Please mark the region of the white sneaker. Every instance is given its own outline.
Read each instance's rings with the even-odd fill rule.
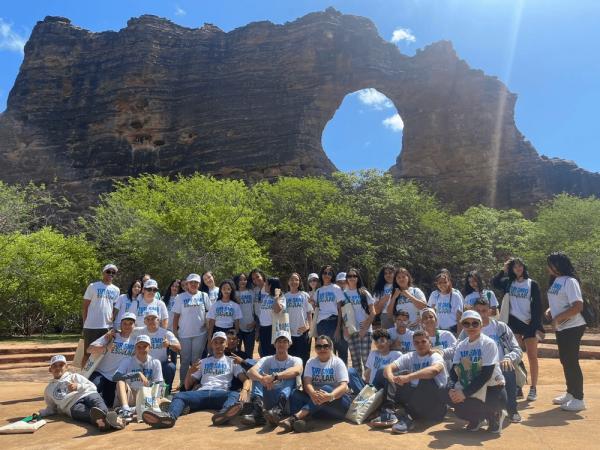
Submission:
[[[571,411],[576,412],[581,411],[586,409],[586,407],[584,402],[585,401],[573,398],[572,399],[565,403],[561,405],[561,409],[567,411]]]
[[[573,399],[573,397],[570,393],[566,392],[559,396],[554,398],[552,402],[553,404],[557,405],[561,405],[566,403]]]

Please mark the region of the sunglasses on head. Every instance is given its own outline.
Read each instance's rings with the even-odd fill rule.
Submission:
[[[315,347],[316,350],[325,350],[330,348],[330,345],[328,344],[316,344]]]
[[[481,324],[477,321],[463,321],[465,322],[461,322],[463,327],[466,328],[478,328],[480,325]]]
[[[108,270],[104,272],[108,275],[113,275],[113,277],[116,273],[116,272],[112,270]]]

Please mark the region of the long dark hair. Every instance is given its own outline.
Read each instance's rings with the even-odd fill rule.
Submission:
[[[289,287],[289,280],[290,280],[292,276],[296,275],[299,279],[299,284],[298,288],[299,292],[302,291],[304,291],[304,287],[301,275],[299,273],[295,272],[292,272],[288,278],[288,289]]]
[[[325,271],[330,272],[333,274],[331,278],[331,283],[335,285],[335,271],[332,265],[327,264],[323,266],[322,266],[320,271],[319,274],[319,280],[322,287],[324,285],[322,276]]]
[[[361,306],[368,316],[369,312],[369,307],[367,297],[367,291],[363,285],[362,278],[358,269],[354,268],[347,269],[347,275],[351,273],[358,275],[356,279],[357,281],[356,288],[361,300]]]
[[[170,282],[163,295],[163,301],[167,306],[170,304],[171,300],[171,287],[172,287],[174,283],[179,282],[178,294],[183,292],[183,290],[181,286],[181,280],[179,279],[175,279]]]
[[[378,296],[382,296],[384,293],[385,283],[386,285],[385,276],[385,271],[390,270],[395,273],[396,270],[394,264],[388,263],[381,268],[378,274],[373,290],[373,295]]]
[[[547,263],[549,267],[553,268],[562,276],[566,276],[574,278],[579,281],[576,271],[569,257],[565,253],[561,252],[554,252],[547,256]],[[557,277],[551,273],[549,283],[551,286]]]
[[[279,278],[277,277],[269,277],[266,281],[269,285],[270,291],[269,289],[269,294],[271,297],[275,297],[275,289],[280,289],[281,291],[281,282]]]
[[[412,286],[413,282],[413,278],[411,274],[406,268],[402,267],[400,267],[395,271],[394,276],[393,286],[392,290],[397,289],[401,289],[396,280],[396,279],[399,274],[403,274],[407,276],[408,278],[408,287]]]
[[[527,267],[524,262],[520,257],[513,257],[510,261],[508,267],[508,276],[511,282],[516,280],[516,276],[514,273],[514,268],[515,264],[519,264],[523,266],[523,278],[528,280],[529,276],[527,268]]]
[[[133,301],[133,295],[132,293],[133,287],[136,283],[140,283],[140,288],[144,287],[141,279],[135,279],[130,285],[127,291],[127,296],[130,301]]]
[[[249,289],[249,280],[245,273],[239,273],[238,275],[234,276],[233,280],[235,284],[236,290],[239,291],[239,282],[241,277],[243,276],[246,280],[246,289]]]
[[[266,280],[266,276],[264,272],[260,269],[259,268],[255,268],[251,270],[247,276],[247,288],[249,289],[253,289],[254,287],[252,275],[257,272],[265,282]]]
[[[207,271],[201,274],[201,281],[199,289],[199,291],[205,292],[205,293],[209,294],[209,287],[205,284],[204,280],[204,276],[207,274],[211,274],[212,277],[213,275],[213,279],[215,282],[215,287],[216,285],[216,280],[212,271]]]
[[[217,297],[217,301],[222,299],[222,289],[221,289],[223,285],[229,285],[231,289],[230,300],[237,303],[238,301],[236,297],[236,286],[233,280],[229,279],[225,279],[227,280],[222,281],[220,285],[219,286],[219,292]]]
[[[477,282],[478,288],[478,292],[481,293],[484,288],[483,281],[481,276],[477,270],[472,270],[466,275],[465,279],[464,296],[466,296],[476,291],[470,286],[469,280],[470,278],[474,278]]]

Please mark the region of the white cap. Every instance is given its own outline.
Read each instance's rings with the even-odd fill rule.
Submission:
[[[147,317],[151,316],[158,317],[158,313],[155,310],[151,309],[147,309],[144,314],[144,318]]]
[[[308,276],[308,282],[309,282],[313,279],[317,279],[318,281],[319,277],[317,273],[310,273]]]
[[[107,271],[112,269],[113,270],[116,272],[118,271],[118,269],[116,265],[112,264],[108,264],[104,266],[102,270],[103,273]]]
[[[127,312],[122,316],[121,321],[126,320],[132,320],[135,322],[137,317],[136,314],[135,314],[131,312]]]
[[[188,282],[196,282],[200,283],[201,282],[201,278],[200,275],[194,273],[190,273],[192,274],[189,274],[185,281]]]
[[[339,272],[336,277],[336,282],[339,281],[346,281],[346,272]]]
[[[281,337],[283,337],[287,339],[290,344],[292,343],[292,340],[289,332],[285,330],[279,330],[275,335],[275,341]]]
[[[150,337],[148,335],[142,334],[137,337],[135,343],[136,345],[141,342],[144,342],[150,345],[151,343]]]
[[[427,307],[427,308],[422,309],[420,312],[420,316],[422,316],[425,312],[429,312],[433,314],[433,315],[437,322],[438,318],[438,316],[436,310],[432,308]]]
[[[477,311],[473,310],[466,310],[462,315],[460,320],[462,324],[462,322],[467,319],[474,319],[482,323],[482,319],[480,315]]]
[[[59,354],[51,357],[50,361],[50,365],[52,365],[58,362],[62,362],[66,364],[67,362],[65,355]]]
[[[221,331],[219,331],[214,333],[211,339],[211,341],[213,341],[217,338],[222,338],[226,340],[227,340],[227,337],[225,333]]]
[[[155,279],[148,279],[144,284],[144,286],[143,286],[145,289],[154,288],[158,289],[158,285]]]

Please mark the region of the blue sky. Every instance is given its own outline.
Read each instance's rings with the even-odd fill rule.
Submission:
[[[22,60],[22,47],[36,22],[48,15],[62,15],[70,18],[74,24],[93,31],[116,30],[124,27],[128,18],[146,13],[162,16],[184,26],[199,27],[205,22],[212,23],[227,31],[256,20],[269,20],[276,23],[290,21],[307,13],[332,6],[344,13],[361,15],[372,19],[384,39],[395,41],[402,52],[411,56],[419,48],[437,40],[448,39],[452,41],[459,55],[473,67],[500,78],[517,94],[516,121],[518,128],[542,154],[569,159],[589,170],[600,171],[599,145],[596,131],[600,93],[600,2],[596,0],[530,0],[526,1],[510,0],[291,0],[239,1],[177,0],[146,1],[104,0],[100,2],[71,1],[21,0],[17,2],[3,2],[0,11],[0,110],[4,110],[7,98]],[[340,169],[349,170],[371,167],[386,169],[393,164],[401,148],[402,122],[393,106],[374,91],[348,95],[323,133],[323,145],[328,155]]]

